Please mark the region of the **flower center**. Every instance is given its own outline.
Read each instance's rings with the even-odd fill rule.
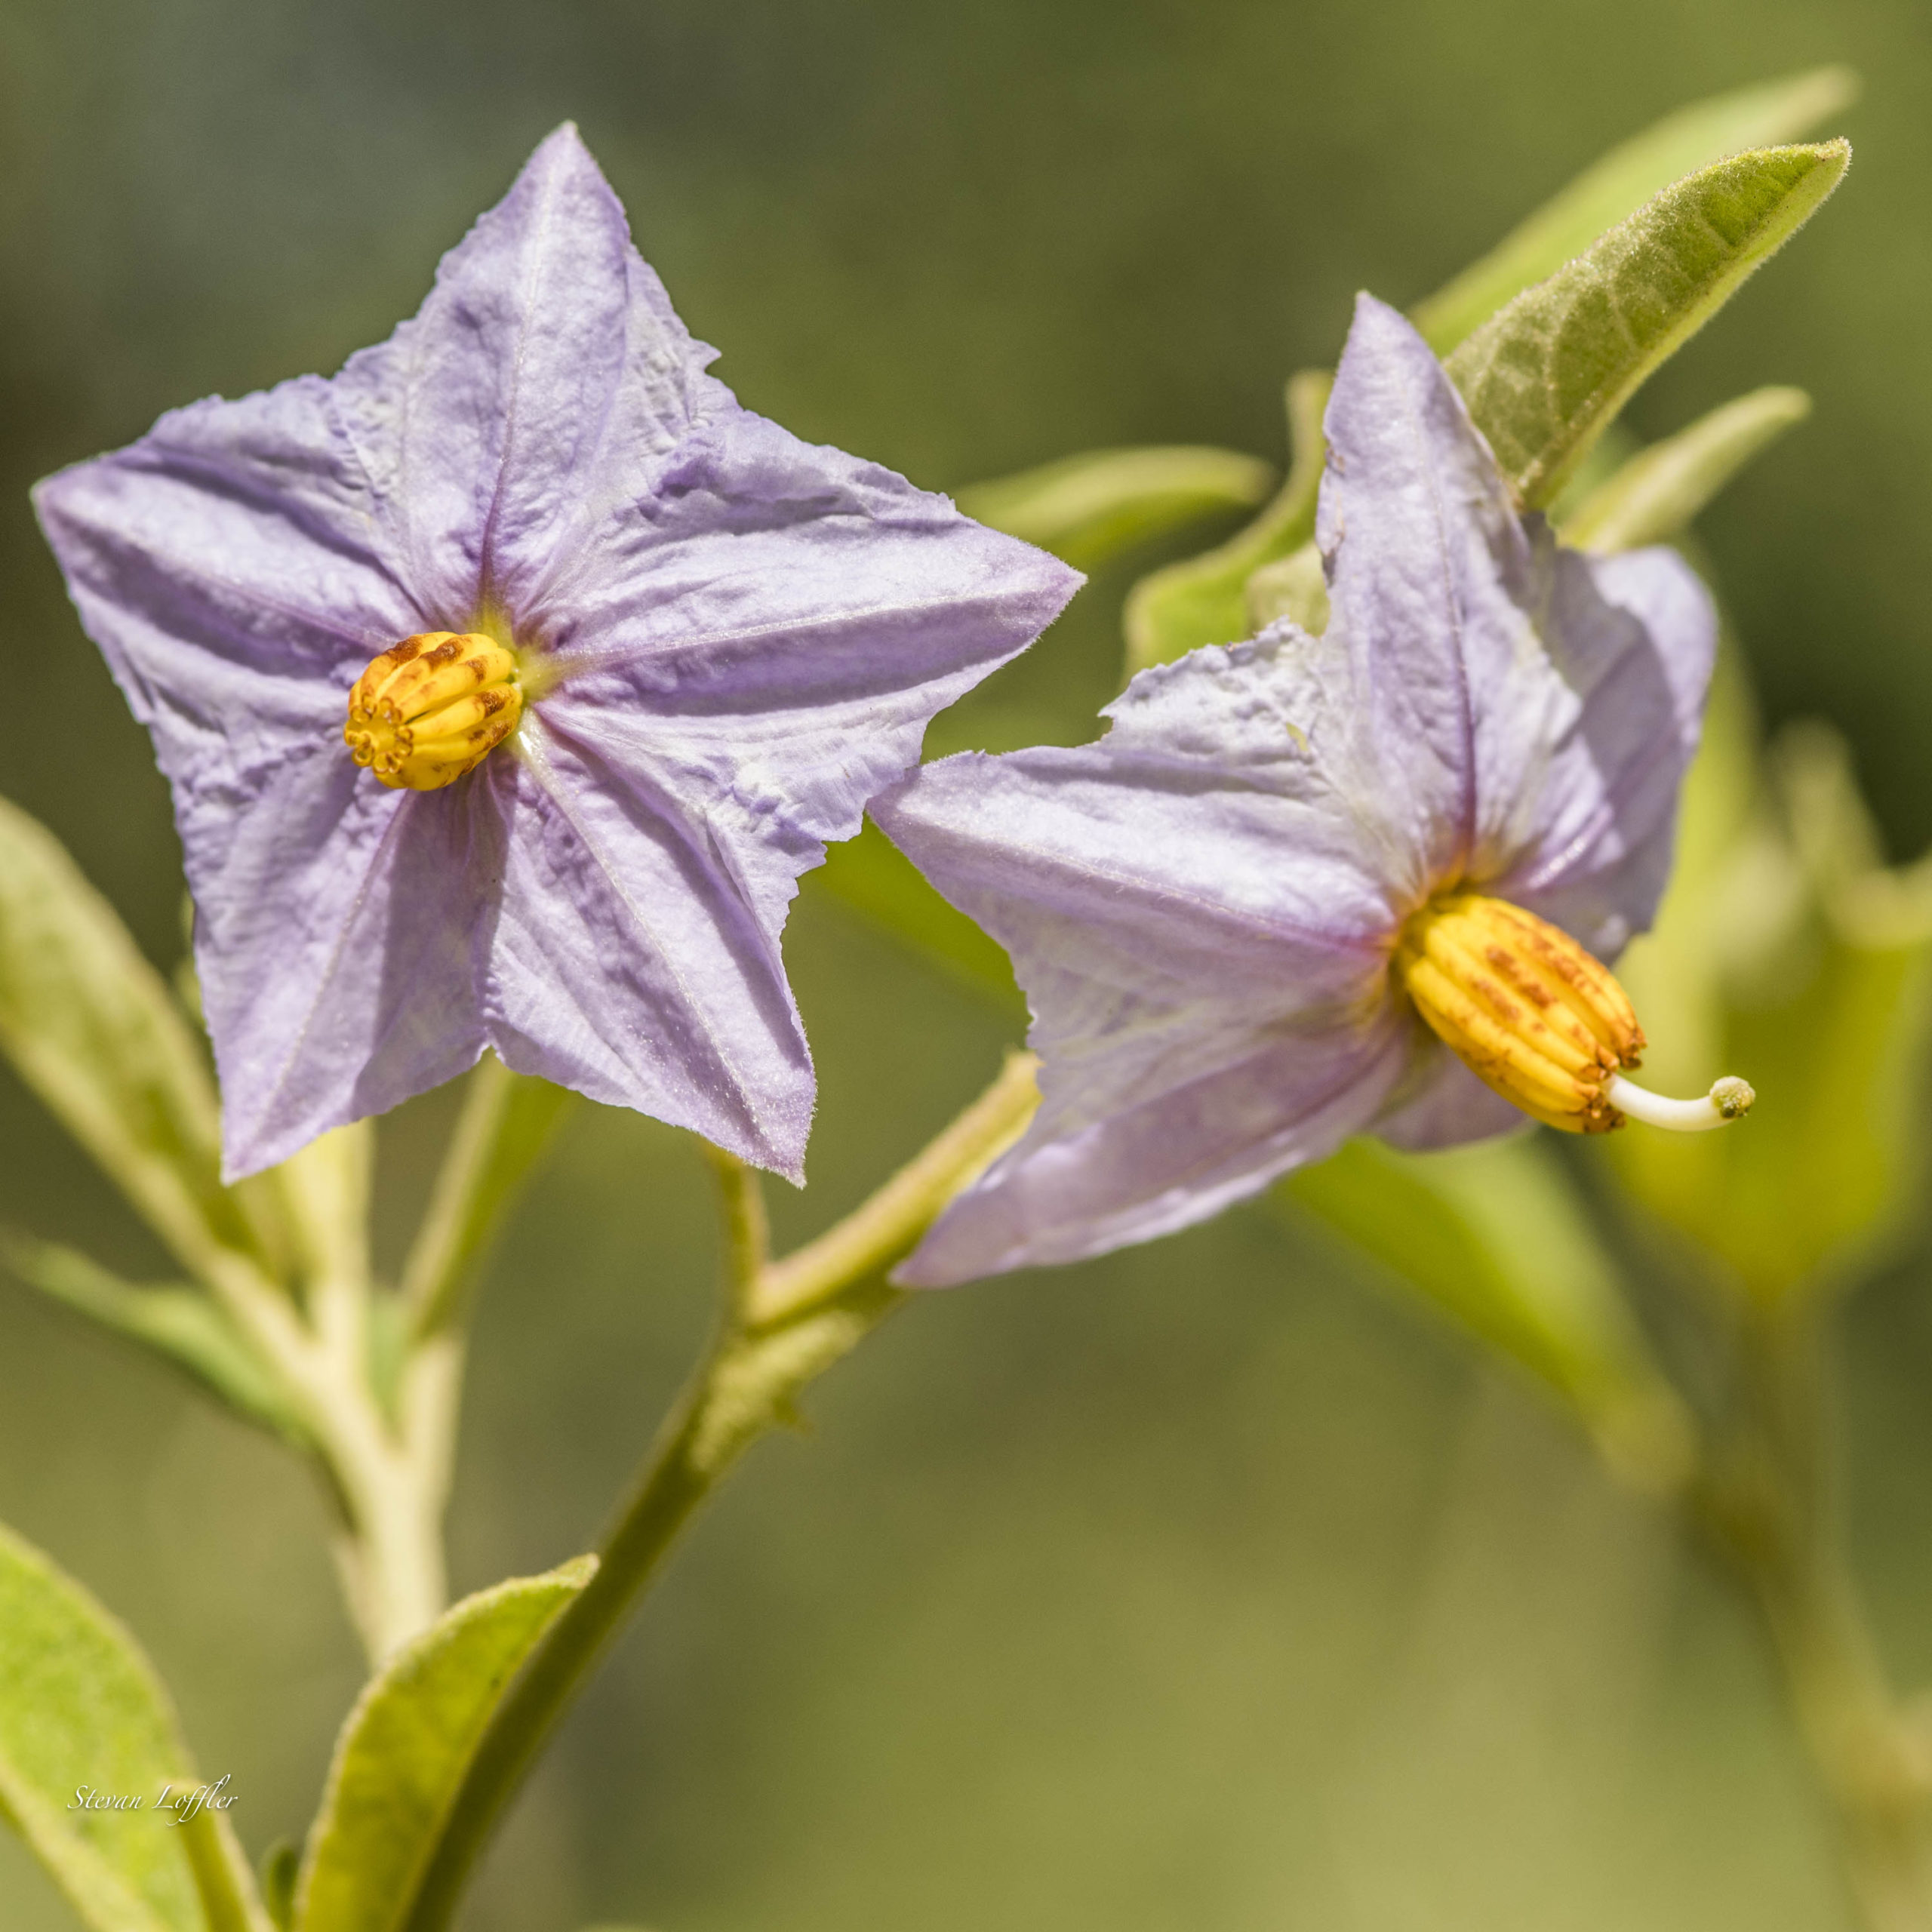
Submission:
[[[485,635],[432,632],[406,638],[375,658],[350,691],[344,737],[356,764],[368,768],[387,787],[426,791],[449,785],[473,768],[517,726],[524,702],[515,655]]]
[[[1404,926],[1392,961],[1392,972],[1423,1020],[1486,1084],[1536,1120],[1568,1133],[1603,1133],[1623,1126],[1626,1113],[1658,1125],[1688,1130],[1718,1126],[1747,1112],[1755,1096],[1742,1080],[1720,1080],[1706,1100],[1675,1101],[1652,1094],[1624,1076],[1638,1065],[1645,1042],[1628,995],[1607,968],[1562,931],[1501,899],[1457,894],[1432,900]]]

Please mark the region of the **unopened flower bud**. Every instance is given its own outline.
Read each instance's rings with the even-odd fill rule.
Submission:
[[[430,790],[447,786],[469,771],[515,728],[523,703],[514,654],[485,635],[434,632],[407,638],[377,657],[351,690],[344,737],[355,760],[389,788]]]

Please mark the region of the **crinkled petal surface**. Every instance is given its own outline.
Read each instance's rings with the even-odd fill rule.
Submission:
[[[48,478],[35,501],[83,620],[154,741],[171,786],[197,912],[196,955],[223,1091],[225,1156],[231,1175],[269,1165],[330,1126],[380,1109],[461,1070],[491,1044],[512,1064],[695,1129],[749,1159],[797,1175],[812,1105],[813,1073],[778,948],[796,876],[857,827],[867,797],[914,762],[924,722],[1044,629],[1080,580],[1051,557],[979,527],[891,473],[799,441],[737,406],[631,244],[621,208],[572,128],[540,147],[508,195],[445,260],[421,312],[337,375],[174,411],[133,447]],[[392,793],[351,764],[340,738],[348,687],[377,653],[413,632],[501,623],[561,674],[529,709],[520,740],[445,791]]]
[[[1386,963],[1403,922],[1438,891],[1474,888],[1529,905],[1607,954],[1650,919],[1666,870],[1677,789],[1695,743],[1715,632],[1709,601],[1690,571],[1669,552],[1593,560],[1561,551],[1540,518],[1523,518],[1452,383],[1401,316],[1362,297],[1325,419],[1329,451],[1317,526],[1331,586],[1331,620],[1321,638],[1276,625],[1248,646],[1206,648],[1135,680],[1097,746],[943,761],[881,795],[875,815],[943,892],[1006,944],[1032,1004],[1044,1103],[1028,1134],[948,1210],[901,1275],[934,1286],[1032,1263],[1072,1259],[1186,1226],[1369,1126],[1402,1146],[1436,1147],[1507,1131],[1523,1118],[1438,1043],[1389,989]]]
[[[1044,1055],[1042,1106],[1026,1137],[946,1212],[903,1277],[933,1286],[1030,1263],[1069,1260],[1186,1226],[1334,1146],[1377,1115],[1417,1045],[1414,1022],[1396,1012],[1386,991],[1388,945],[1395,924],[1378,826],[1353,788],[1363,775],[1346,758],[1331,764],[1322,747],[1352,740],[1324,708],[1325,643],[1280,625],[1248,645],[1204,650],[1143,674],[1115,707],[1112,732],[1097,746],[941,760],[881,796],[873,810],[884,828],[946,896],[1007,946],[1035,1013],[1031,1042]]]
[[[1331,449],[1317,525],[1331,581],[1332,638],[1353,669],[1367,762],[1384,774],[1417,900],[1444,886],[1464,883],[1529,905],[1611,955],[1653,915],[1667,866],[1676,793],[1696,739],[1715,650],[1715,620],[1708,595],[1681,559],[1663,549],[1601,560],[1559,549],[1540,517],[1522,518],[1453,383],[1406,319],[1366,295],[1361,297],[1324,423]]]

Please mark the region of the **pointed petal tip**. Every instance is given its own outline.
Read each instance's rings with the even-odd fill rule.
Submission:
[[[246,1130],[235,1130],[223,1112],[220,1177],[224,1186],[232,1186],[285,1162],[335,1127],[348,1124],[347,1116],[291,1127],[286,1124],[258,1124]]]
[[[586,187],[595,187],[616,202],[617,195],[574,122],[560,122],[530,152],[509,190],[512,196],[520,186],[536,176],[547,176],[560,180],[579,180]]]

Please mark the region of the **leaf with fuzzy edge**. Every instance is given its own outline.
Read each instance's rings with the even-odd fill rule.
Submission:
[[[1519,295],[1461,344],[1445,363],[1521,502],[1531,509],[1549,503],[1598,436],[1644,380],[1727,301],[1746,278],[1796,231],[1841,180],[1851,158],[1848,143],[1842,141],[1756,150],[1706,168],[1669,188],[1545,281]]]
[[[958,509],[976,520],[1050,551],[1077,568],[1091,571],[1124,550],[1211,515],[1252,509],[1266,500],[1276,478],[1273,466],[1257,457],[1211,447],[1176,446],[1104,449],[1080,454],[1013,475],[967,487],[957,494]]]
[[[1605,155],[1450,283],[1411,310],[1411,318],[1438,355],[1444,355],[1507,302],[1551,274],[1676,180],[1734,153],[1798,140],[1854,103],[1859,92],[1858,77],[1848,68],[1834,65],[1709,97],[1678,110]]]
[[[297,1410],[223,1311],[201,1291],[185,1285],[137,1286],[124,1281],[76,1250],[0,1229],[0,1261],[20,1281],[153,1352],[241,1416],[297,1447],[307,1447],[311,1438]]]
[[[1562,540],[1574,547],[1606,554],[1671,540],[1683,533],[1709,502],[1761,451],[1810,414],[1811,402],[1804,390],[1772,386],[1758,389],[1715,408],[1681,431],[1639,451],[1588,496],[1558,526]]]
[[[454,1799],[491,1715],[520,1668],[561,1613],[595,1574],[596,1558],[586,1555],[539,1577],[510,1580],[465,1599],[389,1661],[362,1694],[339,1737],[321,1808],[310,1833],[297,1886],[296,1932],[391,1932],[406,1921]]]
[[[1216,549],[1153,572],[1134,586],[1123,615],[1127,642],[1125,669],[1128,677],[1152,665],[1174,660],[1204,644],[1235,642],[1250,635],[1246,589],[1250,577],[1262,567],[1297,549],[1311,538],[1325,448],[1321,423],[1333,378],[1326,371],[1303,371],[1290,380],[1285,395],[1292,464],[1278,494],[1251,524]]]
[[[185,1263],[194,1268],[213,1242],[251,1252],[260,1244],[220,1177],[218,1108],[214,1085],[199,1045],[165,983],[143,956],[122,921],[51,833],[18,808],[0,799],[0,1051]]]
[[[0,1814],[19,1832],[83,1921],[96,1932],[272,1932],[225,1815],[203,1810],[192,1828],[180,1829],[152,1810],[165,1787],[198,1785],[167,1694],[131,1635],[85,1591],[25,1540],[0,1527]],[[141,1801],[140,1810],[73,1809],[82,1789]]]

